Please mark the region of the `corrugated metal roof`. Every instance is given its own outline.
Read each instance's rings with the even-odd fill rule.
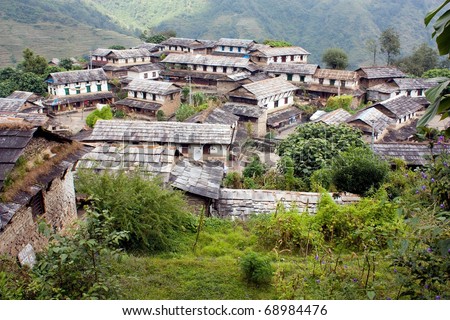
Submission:
[[[191,161],[185,159],[180,161],[174,166],[170,176],[170,181],[173,187],[177,188],[190,193],[213,199],[218,199],[220,194],[220,187],[224,174],[224,167],[222,162],[199,162]]]
[[[49,76],[46,81],[56,85],[90,81],[108,80],[107,76],[104,70],[100,68],[97,69],[68,71],[52,73]]]
[[[180,122],[169,122],[157,121],[153,122],[145,121],[113,120],[108,121],[104,120],[99,120],[94,127],[92,135],[84,141],[124,141],[167,143],[194,144],[217,144],[228,145],[232,143],[233,135],[233,131],[230,125],[210,124],[203,124]]]
[[[319,66],[315,64],[304,64],[284,63],[271,63],[265,67],[265,71],[268,72],[293,73],[291,74],[313,75],[316,71]]]
[[[134,79],[123,89],[125,90],[150,93],[150,94],[167,95],[176,92],[180,92],[182,89],[170,82],[158,81],[152,80],[138,79]]]

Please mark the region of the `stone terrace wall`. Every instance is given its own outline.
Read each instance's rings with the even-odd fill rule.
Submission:
[[[247,218],[251,214],[265,214],[275,212],[278,203],[282,204],[287,209],[295,207],[301,212],[307,211],[311,213],[315,213],[320,199],[320,193],[298,192],[271,190],[259,190],[225,189],[221,189],[220,198],[216,201],[214,215],[222,217],[227,217],[243,219]],[[355,195],[341,195],[334,199],[336,203],[341,204],[349,203],[358,201],[359,197]]]
[[[45,213],[41,216],[56,230],[62,230],[76,219],[77,215],[73,179],[74,178],[70,167],[64,176],[53,180],[48,190],[42,189],[44,199]],[[15,257],[29,242],[37,252],[41,250],[47,245],[47,240],[38,231],[38,222],[40,217],[33,217],[32,211],[30,207],[25,206],[17,211],[10,222],[0,234],[0,254],[6,253]]]

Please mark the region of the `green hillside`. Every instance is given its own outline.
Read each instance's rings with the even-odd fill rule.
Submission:
[[[0,14],[0,67],[12,65],[21,60],[23,49],[28,47],[38,54],[42,55],[49,59],[85,55],[91,50],[101,46],[109,46],[115,44],[130,46],[137,44],[139,40],[132,36],[131,30],[126,30],[111,22],[111,18],[91,8],[78,0],[60,0],[56,1],[46,0],[22,0],[18,1],[0,0],[0,6],[2,10]]]

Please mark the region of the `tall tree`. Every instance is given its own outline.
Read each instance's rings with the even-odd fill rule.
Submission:
[[[398,32],[393,28],[392,27],[383,31],[380,37],[380,48],[381,52],[386,54],[387,58],[387,65],[391,65],[392,61],[392,57],[400,54],[400,40]]]
[[[18,68],[25,72],[31,72],[40,75],[44,74],[46,68],[48,64],[45,58],[39,55],[35,55],[33,51],[31,49],[27,48],[23,50],[23,59],[24,59],[18,66]]]
[[[340,48],[328,48],[324,53],[322,57],[322,61],[325,63],[328,68],[337,69],[345,69],[348,65],[348,57],[344,50]]]
[[[142,41],[149,43],[160,43],[166,40],[171,37],[176,37],[176,32],[173,30],[156,31],[155,29],[151,28],[147,29],[149,30],[144,30],[139,37]]]
[[[366,49],[369,53],[373,54],[373,64],[375,67],[376,63],[376,56],[378,49],[378,43],[376,39],[371,38],[366,41]]]
[[[425,72],[431,69],[436,69],[439,64],[439,58],[437,52],[432,48],[425,43],[424,43],[414,51],[412,55],[403,58],[395,61],[394,64],[398,66],[402,71],[419,77]]]

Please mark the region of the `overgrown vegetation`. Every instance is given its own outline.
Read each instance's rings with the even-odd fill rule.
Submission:
[[[104,120],[111,120],[113,117],[113,113],[110,106],[106,105],[99,110],[100,109],[97,109],[90,113],[86,118],[86,123],[89,127],[93,128],[95,124],[99,119]]]

